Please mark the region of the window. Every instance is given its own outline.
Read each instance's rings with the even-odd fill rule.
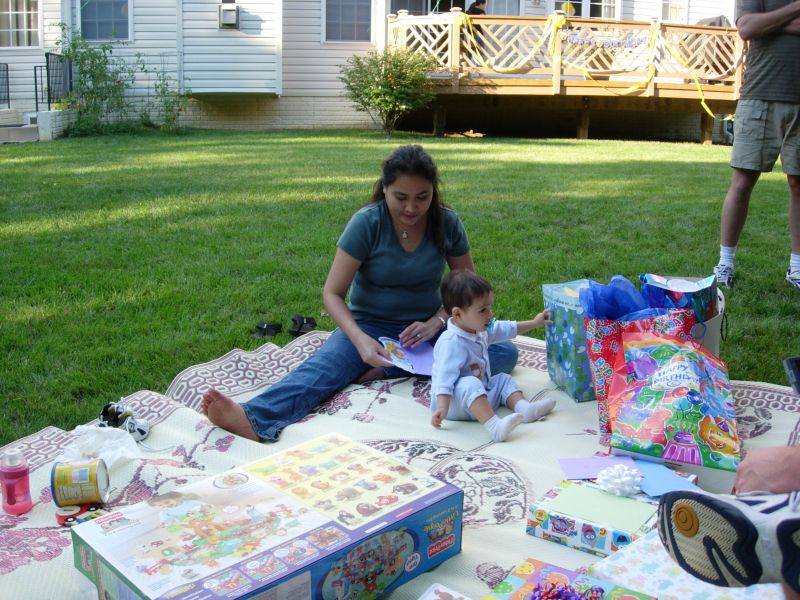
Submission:
[[[84,38],[88,40],[116,40],[129,38],[129,0],[83,0],[80,5],[81,31]]]
[[[616,18],[616,0],[590,0],[590,9],[589,16],[593,18],[614,19]]]
[[[39,5],[38,0],[0,0],[0,47],[22,47],[39,46]]]
[[[371,33],[371,19],[370,0],[326,0],[325,24],[326,40],[331,41],[370,41]]]
[[[687,0],[663,0],[662,7],[662,20],[685,23],[687,22]]]
[[[493,0],[487,3],[487,14],[494,15],[508,15],[512,16],[519,15],[519,0]],[[469,4],[471,4],[470,0]]]
[[[590,18],[617,19],[617,0],[567,0],[562,2],[556,2],[556,9],[563,11],[568,16]]]
[[[429,1],[427,0],[392,0],[390,12],[397,15],[398,10],[407,10],[410,15],[426,15],[430,12]]]

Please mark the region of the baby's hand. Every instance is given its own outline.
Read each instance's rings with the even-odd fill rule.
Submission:
[[[443,421],[446,415],[447,410],[442,408],[437,408],[432,414],[431,420],[431,424],[436,428],[440,428]]]
[[[534,323],[534,327],[540,327],[546,325],[550,325],[553,323],[550,319],[549,310],[545,309],[534,317],[533,321]]]

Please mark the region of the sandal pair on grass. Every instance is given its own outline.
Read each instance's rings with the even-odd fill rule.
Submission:
[[[316,320],[312,317],[297,314],[292,316],[292,326],[287,332],[293,336],[297,337],[314,330],[317,326]],[[283,327],[281,323],[272,323],[261,322],[257,326],[251,337],[257,338],[273,336],[282,331]]]

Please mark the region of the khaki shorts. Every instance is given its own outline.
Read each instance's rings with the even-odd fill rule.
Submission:
[[[780,154],[783,172],[789,175],[800,176],[800,104],[774,102],[752,99],[743,99],[738,102],[734,124],[734,140],[730,167],[762,172],[771,172]]]

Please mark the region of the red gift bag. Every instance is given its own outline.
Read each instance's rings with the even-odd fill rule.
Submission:
[[[696,321],[693,309],[673,309],[665,314],[631,321],[625,321],[591,318],[585,318],[584,325],[591,373],[598,405],[599,427],[601,433],[611,433],[607,401],[617,357],[622,351],[622,333],[652,332],[664,335],[671,335],[686,340],[692,340],[691,330]]]

